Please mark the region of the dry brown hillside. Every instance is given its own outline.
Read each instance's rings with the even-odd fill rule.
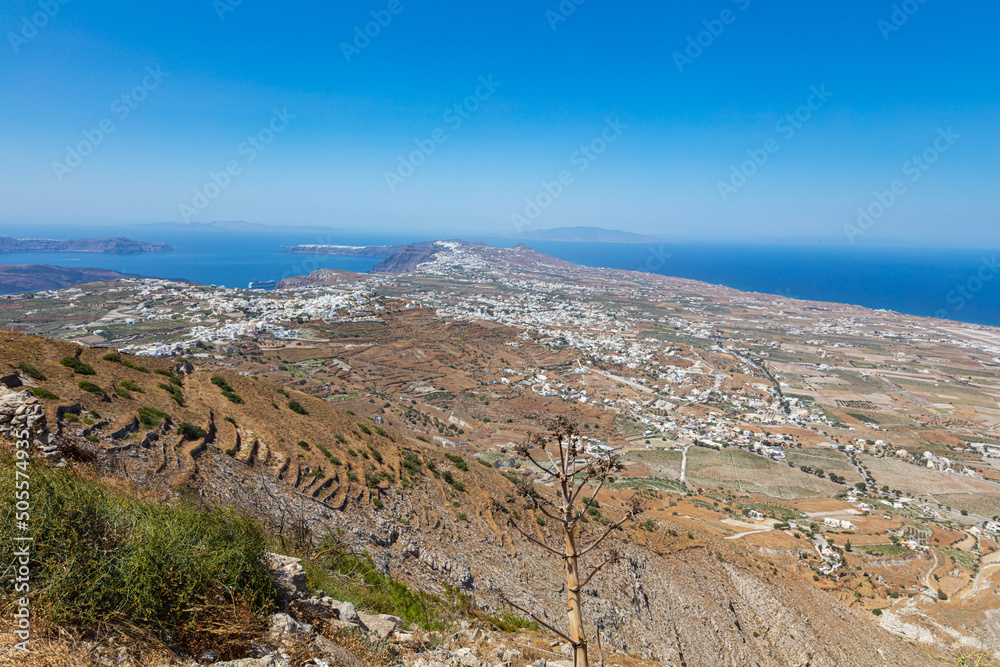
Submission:
[[[512,501],[513,482],[469,456],[453,461],[454,453],[335,407],[321,399],[238,374],[178,367],[178,361],[137,357],[9,332],[0,332],[0,372],[11,385],[21,381],[59,397],[43,399],[50,426],[62,430],[58,440],[66,453],[112,469],[138,492],[152,495],[182,490],[211,504],[234,505],[261,518],[281,532],[301,523],[317,536],[339,530],[356,548],[367,550],[378,566],[418,587],[439,592],[447,585],[463,588],[481,607],[500,610],[500,593],[562,625],[565,600],[560,567],[507,527],[505,519],[514,513],[540,534],[548,530],[520,501]],[[625,556],[585,590],[589,618],[600,627],[603,643],[670,665],[829,665],[916,666],[942,664],[937,658],[877,627],[870,614],[858,613],[744,547],[685,528],[658,514],[629,523],[612,540]],[[631,492],[607,492],[600,496],[604,511],[614,516]],[[92,368],[94,375],[81,375],[59,361],[69,356]],[[184,422],[206,431],[188,440],[178,432]],[[500,500],[510,515],[491,509],[493,500]],[[68,416],[64,408],[80,405],[79,416]],[[97,392],[80,388],[80,382],[96,384]],[[640,526],[650,517],[652,532]]]

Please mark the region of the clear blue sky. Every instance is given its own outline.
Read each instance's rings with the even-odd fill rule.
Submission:
[[[999,5],[992,1],[909,0],[895,15],[892,0],[845,0],[831,4],[726,0],[686,3],[585,1],[580,4],[559,1],[471,2],[416,0],[278,3],[261,0],[177,0],[167,3],[78,0],[0,1],[0,232],[30,231],[32,224],[130,223],[169,220],[245,220],[274,224],[323,224],[359,230],[510,234],[519,229],[591,224],[682,239],[847,238],[845,228],[898,182],[899,193],[854,241],[1000,246],[996,179],[1000,162]],[[418,150],[416,141],[435,148],[411,173],[399,158]],[[103,134],[101,126],[114,129],[78,161],[66,151]],[[782,118],[811,102],[806,121],[793,125]],[[768,155],[764,165],[744,165],[745,181],[731,172],[752,157]],[[906,161],[927,151],[935,163],[916,167]],[[369,24],[370,42],[354,38],[375,17],[387,25]],[[228,185],[216,189],[209,173]],[[469,100],[461,116],[452,108]]]

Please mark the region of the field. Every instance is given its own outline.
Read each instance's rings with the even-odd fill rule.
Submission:
[[[979,493],[1000,494],[1000,485],[952,474],[940,472],[895,460],[859,455],[859,461],[869,469],[880,487],[886,485],[893,489],[897,489],[909,494],[925,496],[933,495]]]
[[[676,480],[680,478],[682,455],[681,450],[636,450],[628,453],[625,458],[630,461],[634,461],[644,464],[652,477]]]
[[[786,499],[837,495],[844,487],[754,454],[738,449],[728,449],[720,452],[693,446],[689,451],[686,480],[689,484],[706,487],[758,493]],[[682,455],[679,450],[661,451],[636,451],[628,453],[627,458],[645,465],[652,476],[668,479],[679,479]]]
[[[826,474],[833,473],[845,478],[848,484],[853,484],[863,481],[857,470],[849,461],[846,454],[834,449],[824,448],[817,448],[804,451],[786,451],[786,460],[789,464],[799,468],[808,467],[817,470],[823,470]]]
[[[959,510],[965,510],[973,514],[987,518],[992,518],[1000,515],[1000,494],[942,494],[934,497],[942,505]]]

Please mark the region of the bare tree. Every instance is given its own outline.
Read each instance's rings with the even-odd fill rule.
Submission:
[[[516,455],[529,460],[540,472],[555,481],[556,499],[552,501],[530,484],[524,483],[518,486],[518,495],[525,499],[533,509],[554,522],[562,530],[563,546],[555,547],[523,528],[507,514],[507,522],[525,538],[545,551],[564,560],[567,580],[569,636],[512,601],[504,600],[510,605],[532,617],[535,621],[563,638],[573,646],[575,667],[588,667],[587,639],[585,634],[581,592],[604,567],[619,560],[619,553],[611,548],[605,558],[582,577],[580,571],[580,560],[599,546],[622,524],[635,516],[640,510],[638,496],[631,496],[624,516],[606,526],[601,534],[584,545],[578,542],[580,521],[595,504],[597,495],[613,473],[624,468],[619,456],[612,454],[591,456],[584,451],[576,424],[562,416],[549,423],[547,433],[533,435],[515,450]],[[588,487],[594,487],[590,497],[582,500],[581,495]],[[559,450],[555,457],[551,449]]]

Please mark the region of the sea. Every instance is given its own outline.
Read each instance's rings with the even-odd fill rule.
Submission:
[[[780,295],[790,298],[852,304],[904,313],[1000,327],[1000,273],[999,250],[722,243],[594,243],[529,240],[525,244],[541,252],[579,265],[641,271],[692,279],[745,291]],[[46,264],[69,267],[94,267],[159,278],[182,279],[205,284],[245,288],[252,282],[276,281],[322,268],[365,272],[382,259],[321,255],[284,254],[283,249],[300,244],[389,245],[428,240],[426,236],[360,234],[331,231],[259,231],[193,230],[145,226],[117,227],[2,229],[0,235],[40,238],[96,238],[120,236],[142,241],[167,243],[177,248],[175,252],[122,255],[95,253],[12,253],[0,255],[2,264]],[[524,240],[466,235],[464,240],[479,241],[498,247],[512,247]]]

